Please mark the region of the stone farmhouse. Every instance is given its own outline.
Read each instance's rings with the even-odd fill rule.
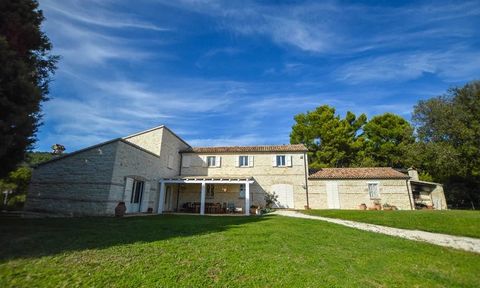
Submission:
[[[410,210],[422,203],[440,209],[447,209],[442,184],[419,181],[415,170],[409,170],[407,175],[391,168],[380,167],[370,168],[327,168],[309,173],[306,147],[302,144],[292,145],[211,147],[192,147],[168,128],[162,125],[139,133],[98,144],[42,163],[34,170],[25,207],[26,211],[49,213],[72,216],[91,215],[113,215],[118,202],[125,202],[128,213],[154,213],[179,212],[205,214],[238,213],[249,215],[252,206],[264,207],[266,194],[276,195],[275,207],[290,209],[356,209],[363,203],[370,208],[374,202],[393,205],[402,210]]]

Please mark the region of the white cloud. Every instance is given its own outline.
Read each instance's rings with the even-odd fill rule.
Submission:
[[[157,31],[169,31],[169,28],[162,27],[143,21],[138,20],[132,15],[117,12],[113,13],[109,11],[110,7],[102,7],[102,4],[112,4],[112,1],[90,1],[86,0],[76,1],[59,1],[43,0],[40,4],[40,9],[46,9],[50,13],[56,13],[68,18],[79,22],[111,28],[130,28],[143,29]]]
[[[480,53],[461,49],[453,49],[445,52],[441,51],[423,51],[416,53],[408,52],[396,53],[362,59],[350,62],[344,65],[335,71],[336,78],[341,81],[353,84],[376,81],[390,81],[401,82],[419,78],[425,73],[436,74],[448,81],[457,81],[466,77],[480,73]]]

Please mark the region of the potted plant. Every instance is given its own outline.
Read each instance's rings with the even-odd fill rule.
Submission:
[[[384,203],[383,206],[383,210],[387,210],[388,211],[393,210],[393,206],[387,203]]]
[[[250,208],[250,214],[253,215],[257,215],[258,213],[258,206],[254,205],[251,205]]]
[[[374,200],[374,204],[373,202],[375,210],[381,210],[382,208],[382,206],[380,200]]]
[[[357,207],[361,210],[366,210],[367,209],[367,205],[364,203],[361,204]]]

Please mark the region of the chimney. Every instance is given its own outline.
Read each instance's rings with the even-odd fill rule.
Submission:
[[[418,181],[419,179],[417,170],[413,167],[412,167],[408,169],[408,174],[411,178],[411,180]]]

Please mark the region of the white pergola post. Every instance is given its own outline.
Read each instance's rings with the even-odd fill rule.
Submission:
[[[249,190],[250,183],[247,181],[245,184],[245,215],[250,215],[250,188]]]
[[[204,215],[205,213],[205,206],[206,188],[206,184],[207,183],[203,182],[201,184],[201,200],[200,211],[200,215]]]
[[[164,209],[165,195],[165,183],[162,181],[160,181],[160,190],[159,201],[157,214],[162,214]]]

